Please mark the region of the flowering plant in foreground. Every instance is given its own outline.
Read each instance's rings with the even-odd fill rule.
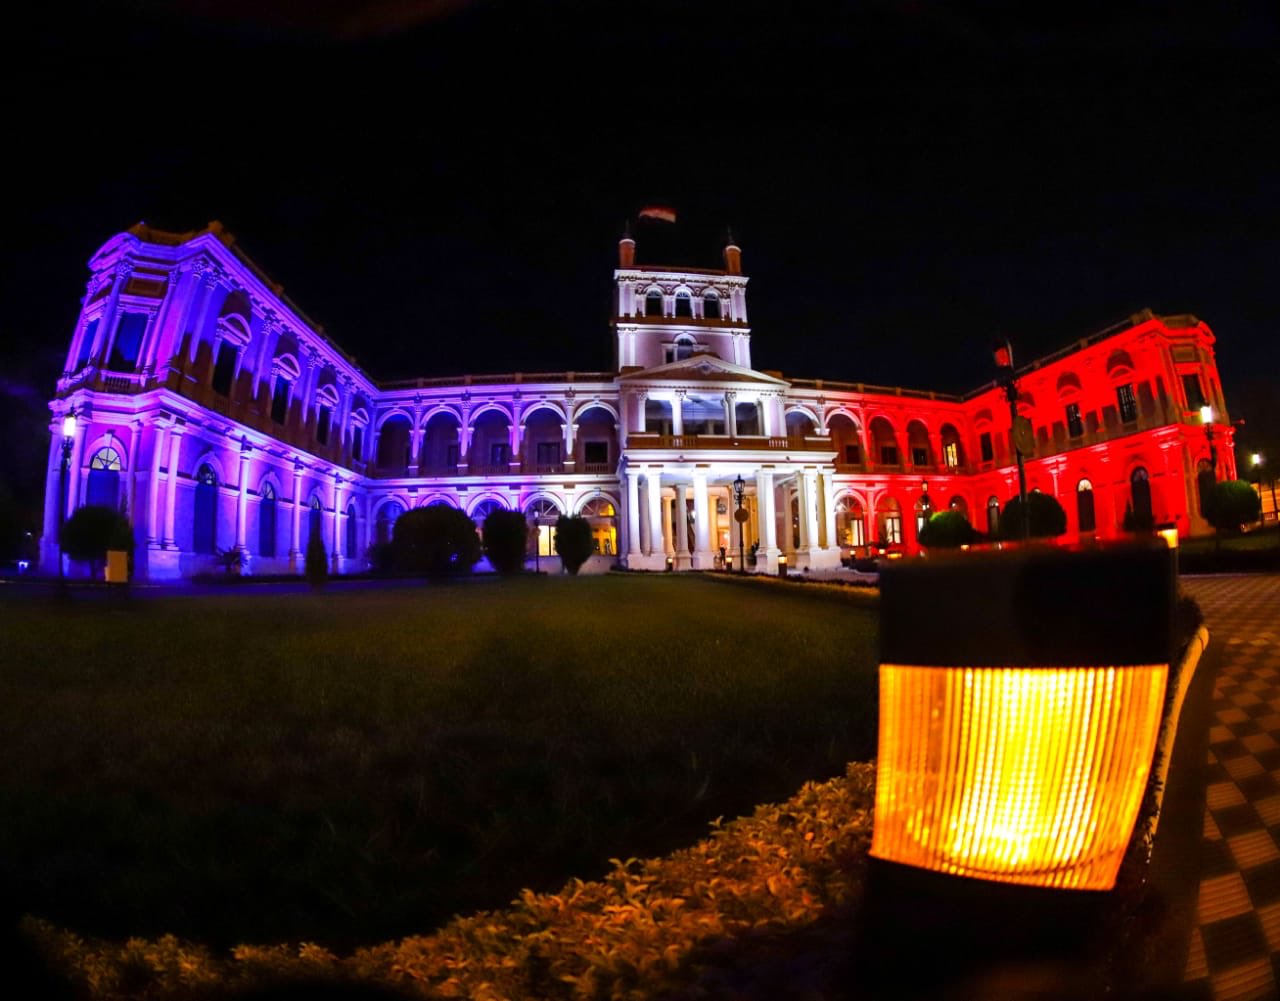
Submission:
[[[428,996],[478,999],[621,998],[641,1001],[666,995],[695,976],[694,950],[749,930],[801,928],[856,901],[871,835],[875,765],[853,762],[844,777],[806,785],[787,802],[758,806],[752,816],[714,825],[711,837],[663,858],[613,860],[613,870],[600,881],[573,880],[554,895],[524,891],[509,909],[455,918],[437,932],[373,946],[342,957],[316,945],[238,946],[227,956],[171,936],[120,943],[87,940],[38,919],[26,918],[24,928],[54,968],[94,999],[168,999],[303,979],[384,984]]]

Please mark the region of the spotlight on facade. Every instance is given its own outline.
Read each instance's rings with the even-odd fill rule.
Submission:
[[[1095,554],[995,554],[953,563],[898,565],[882,574],[879,756],[872,857],[958,876],[1040,887],[1105,890],[1113,886],[1143,799],[1160,726],[1170,656],[1174,577],[1170,552],[1163,547]],[[952,630],[919,630],[918,608],[927,606],[940,621],[958,623],[981,608],[998,609],[998,630],[961,638]],[[1113,620],[1084,624],[1070,612],[1083,599],[1127,609],[1123,629]]]

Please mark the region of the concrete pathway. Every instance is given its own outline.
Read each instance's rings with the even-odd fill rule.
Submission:
[[[1217,575],[1185,578],[1181,581],[1202,607],[1213,644],[1223,653],[1213,692],[1197,922],[1192,934],[1185,974],[1185,998],[1231,1001],[1280,997],[1280,575]]]

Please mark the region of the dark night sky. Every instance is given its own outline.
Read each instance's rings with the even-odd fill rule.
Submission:
[[[1216,330],[1229,403],[1259,425],[1280,373],[1272,291],[1280,266],[1280,176],[1276,169],[1278,20],[1273,4],[1075,4],[1057,13],[1024,4],[847,3],[505,2],[157,2],[45,8],[13,29],[6,68],[8,176],[0,354],[41,361],[22,366],[47,397],[70,335],[91,252],[137,219],[180,230],[221,218],[255,259],[375,377],[610,367],[609,282],[622,220],[650,200],[675,204],[693,262],[717,267],[721,233],[731,223],[745,253],[756,365],[798,375],[965,391],[988,379],[990,336],[1006,333],[1027,360],[1142,308],[1199,314]]]

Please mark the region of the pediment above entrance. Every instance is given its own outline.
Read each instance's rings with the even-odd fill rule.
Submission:
[[[710,354],[695,354],[690,357],[646,369],[628,372],[620,376],[618,381],[624,384],[645,383],[714,383],[755,384],[764,387],[782,389],[790,386],[788,382],[765,373],[732,363]]]

